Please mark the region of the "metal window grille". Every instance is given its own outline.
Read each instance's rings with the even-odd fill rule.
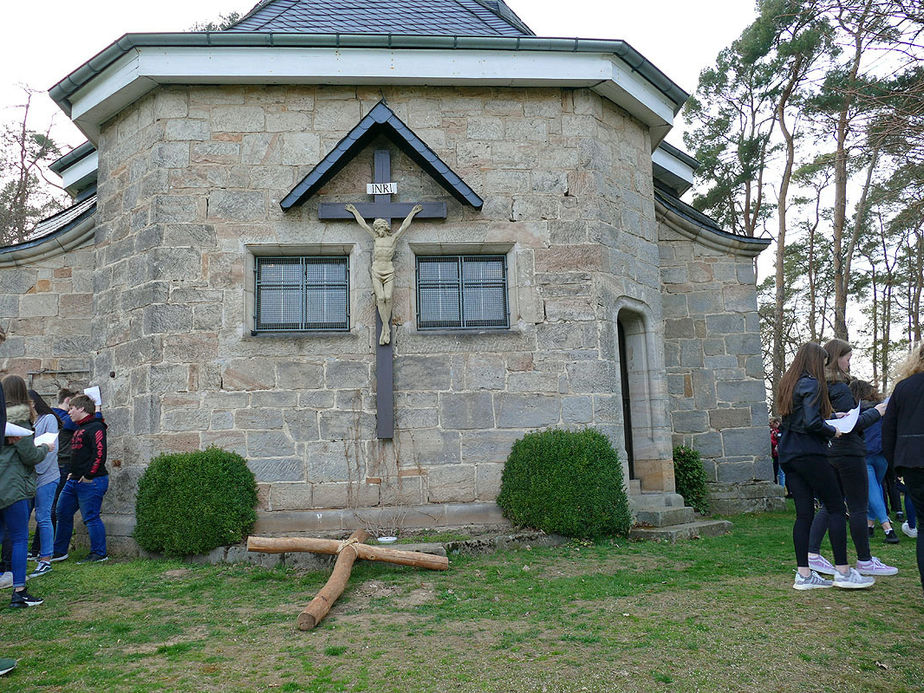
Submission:
[[[327,330],[340,331],[349,329],[349,266],[347,257],[320,256],[316,257],[255,257],[255,301],[254,332]]]
[[[452,328],[463,329],[492,327],[509,328],[509,316],[507,296],[507,276],[506,257],[502,255],[477,255],[473,256],[458,256],[418,257],[416,265],[417,275],[417,320],[419,329]]]

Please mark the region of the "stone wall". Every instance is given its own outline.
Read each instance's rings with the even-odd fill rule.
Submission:
[[[369,272],[371,239],[352,222],[319,222],[316,212],[318,201],[362,201],[375,147],[389,147],[401,199],[445,199],[448,195],[385,139],[371,145],[306,205],[284,214],[277,203],[383,96],[382,89],[331,87],[173,87],[155,90],[108,123],[101,134],[93,342],[95,379],[104,381],[112,455],[123,462],[107,500],[108,512],[130,514],[135,481],[152,455],[216,444],[246,456],[260,484],[260,510],[281,512],[317,508],[489,501],[497,496],[502,466],[513,441],[532,429],[595,425],[623,448],[613,304],[626,298],[648,315],[655,338],[652,343],[652,406],[665,401],[659,341],[661,313],[656,228],[651,201],[650,143],[644,127],[588,90],[385,88],[389,106],[486,201],[480,212],[450,201],[447,221],[418,220],[401,240],[395,262],[395,442],[375,439],[373,305]],[[252,336],[253,255],[320,251],[333,248],[350,253],[351,330],[347,333],[305,336]],[[508,255],[512,329],[474,333],[424,332],[415,329],[414,253],[494,252]],[[670,458],[668,421],[649,420],[647,454],[663,481]]]
[[[85,246],[66,252],[54,248],[38,253],[29,261],[0,255],[0,324],[7,334],[7,339],[0,347],[0,370],[23,376],[28,384],[54,404],[58,388],[66,386],[86,387],[91,376],[93,356],[91,329],[93,322],[93,246],[89,243]]]
[[[772,479],[768,418],[754,272],[754,251],[728,235],[700,229],[698,238],[661,217],[659,224],[661,271],[664,293],[665,357],[674,445],[687,444],[701,453],[709,480],[727,492],[725,485]]]

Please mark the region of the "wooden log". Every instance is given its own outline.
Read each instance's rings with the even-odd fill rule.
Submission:
[[[356,547],[361,545],[370,535],[364,530],[360,529],[353,532],[347,541],[342,543],[338,542],[341,546],[333,571],[328,581],[318,594],[303,610],[296,619],[299,630],[309,630],[314,628],[327,614],[333,604],[342,593],[350,576],[353,564],[357,557]]]
[[[248,551],[269,553],[309,552],[332,555],[337,554],[343,542],[336,540],[296,537],[271,538],[250,536],[247,542]],[[436,570],[447,570],[449,566],[448,558],[443,556],[381,547],[359,543],[354,545],[357,557],[366,560],[377,561]]]

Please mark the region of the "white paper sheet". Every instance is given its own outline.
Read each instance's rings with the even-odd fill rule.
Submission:
[[[55,443],[57,439],[59,434],[54,432],[46,432],[36,437],[34,440],[35,445],[38,446],[44,444],[51,446]]]
[[[21,427],[8,421],[6,424],[4,435],[8,437],[21,437],[33,435],[33,431],[23,427]]]
[[[860,413],[860,405],[858,404],[855,408],[849,411],[847,415],[841,418],[836,418],[827,420],[827,423],[834,427],[842,433],[848,433],[852,431],[856,424]]]
[[[101,406],[101,392],[99,386],[92,386],[84,389],[84,393],[93,401],[96,406]]]

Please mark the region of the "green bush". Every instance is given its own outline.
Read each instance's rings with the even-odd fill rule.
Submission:
[[[257,490],[254,476],[241,456],[215,447],[210,447],[203,451],[161,455],[152,460],[139,482],[136,503],[136,525],[134,537],[140,546],[149,551],[175,556],[206,553],[217,547],[242,542],[256,521]]]
[[[694,508],[697,512],[705,513],[709,507],[708,493],[705,473],[699,452],[689,446],[676,446],[673,450],[673,457],[676,492],[682,495],[687,505]]]
[[[622,466],[613,447],[604,435],[591,429],[578,431],[552,430],[528,434],[514,444],[504,468],[498,502],[506,517],[516,524],[572,537],[589,538],[626,534],[631,526],[631,515],[623,482]]]

